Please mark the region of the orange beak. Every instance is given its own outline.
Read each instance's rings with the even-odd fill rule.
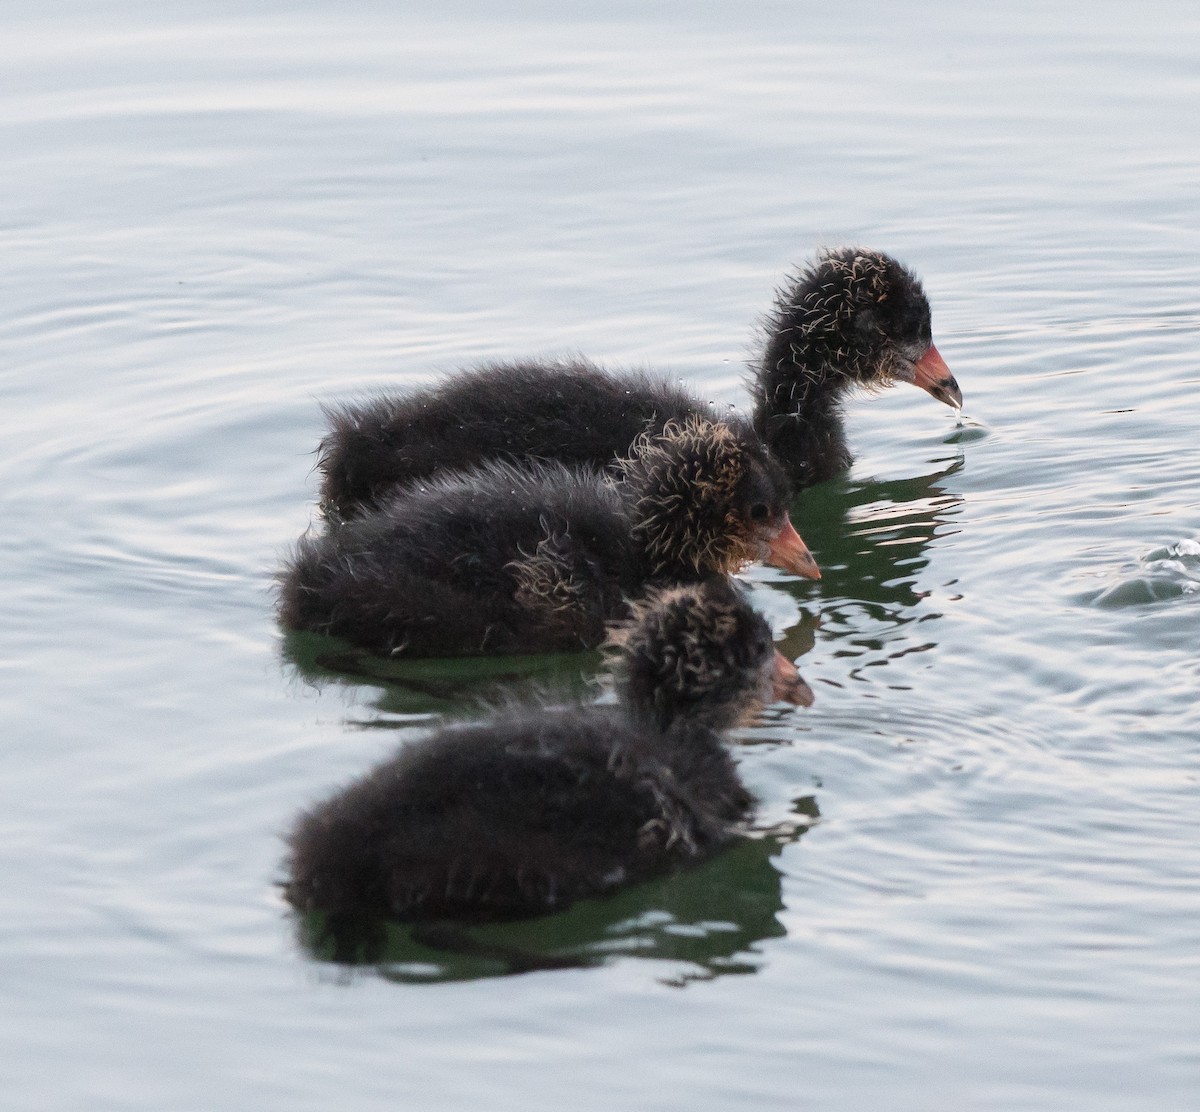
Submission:
[[[784,523],[779,532],[769,543],[766,563],[805,578],[820,579],[821,573],[811,553],[800,536],[794,528],[789,518],[785,516]]]
[[[925,390],[938,400],[948,405],[961,409],[963,402],[962,393],[954,377],[935,346],[931,344],[927,351],[914,365],[914,384]]]
[[[794,664],[776,650],[773,673],[773,697],[775,701],[789,702],[794,705],[808,707],[814,703],[814,694],[809,686],[800,675]]]

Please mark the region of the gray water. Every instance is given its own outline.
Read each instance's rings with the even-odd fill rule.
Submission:
[[[0,1069],[6,1102],[19,1109],[697,1109],[1092,1110],[1200,1108],[1200,716],[1196,704],[1200,607],[1200,15],[1192,3],[1013,5],[979,16],[956,4],[506,5],[273,4],[27,4],[0,9],[0,371],[4,482],[0,823]],[[736,740],[768,834],[699,870],[500,934],[534,951],[590,957],[593,967],[516,975],[423,951],[397,930],[379,965],[328,962],[278,897],[283,835],[296,813],[500,679],[591,691],[588,658],[336,679],[318,645],[285,645],[272,619],[271,574],[312,518],[321,403],[385,385],[417,385],[483,357],[582,352],[607,364],[663,367],[722,403],[744,404],[743,371],[776,282],[822,243],[889,249],[921,273],[934,306],[935,339],[967,397],[963,418],[906,386],[852,404],[853,471],[796,499],[793,516],[826,572],[819,584],[754,570],[754,597],[818,694],[811,710],[774,710]]]

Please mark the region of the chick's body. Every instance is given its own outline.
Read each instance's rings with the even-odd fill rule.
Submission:
[[[550,652],[596,647],[603,639],[605,623],[625,614],[626,600],[656,586],[697,581],[712,573],[732,573],[748,562],[762,558],[802,575],[819,576],[814,561],[787,519],[788,481],[755,437],[745,441],[724,424],[694,418],[641,439],[621,465],[624,481],[551,462],[519,467],[496,463],[400,492],[377,509],[320,535],[303,538],[281,577],[280,618],[287,627],[337,635],[376,652],[432,656]]]
[[[489,460],[553,460],[615,470],[638,437],[693,418],[713,418],[712,407],[678,384],[648,373],[607,371],[583,359],[557,362],[527,360],[463,370],[436,387],[329,408],[330,429],[319,450],[322,506],[331,521],[348,520],[383,500],[389,492],[442,472],[472,467]],[[821,253],[778,291],[775,306],[764,322],[764,343],[755,364],[752,391],[755,401],[753,423],[727,413],[720,417],[743,437],[761,436],[798,488],[823,481],[847,467],[852,458],[843,432],[842,405],[853,388],[879,389],[898,381],[912,382],[947,404],[961,406],[962,392],[932,343],[930,308],[920,281],[897,260],[881,252],[845,247]]]
[[[513,918],[541,914],[705,858],[735,837],[753,804],[723,743],[722,732],[771,693],[774,673],[777,696],[799,702],[795,671],[781,684],[768,626],[729,582],[718,577],[693,586],[667,589],[639,605],[623,636],[618,706],[513,707],[484,722],[446,727],[406,748],[301,817],[291,833],[286,896],[297,909],[339,916],[384,916],[404,920]]]

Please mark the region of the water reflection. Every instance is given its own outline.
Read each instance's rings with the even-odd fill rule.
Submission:
[[[938,470],[925,475],[896,480],[862,482],[840,479],[803,491],[793,505],[793,514],[810,546],[818,556],[822,568],[821,594],[828,598],[846,597],[865,604],[886,607],[911,606],[926,596],[915,588],[917,573],[928,564],[927,548],[934,537],[949,532],[951,522],[963,498],[946,487],[943,481],[963,468],[963,457],[957,457]]]
[[[913,626],[936,621],[942,615],[926,603],[930,592],[920,586],[921,574],[930,562],[929,548],[935,538],[949,535],[963,499],[943,482],[963,468],[963,457],[957,456],[929,474],[898,480],[862,482],[840,479],[803,491],[793,506],[793,517],[819,561],[824,575],[819,585],[788,581],[785,588],[802,599],[819,600],[819,617],[806,619],[783,639],[788,654],[818,626],[823,640],[836,643],[833,656],[857,661],[845,673],[852,679],[865,679],[864,669],[932,648],[935,642],[927,630],[917,633]]]
[[[393,715],[432,714],[465,704],[540,696],[552,689],[555,702],[595,695],[595,678],[605,659],[600,652],[519,656],[436,659],[389,658],[375,655],[339,639],[309,632],[284,631],[281,646],[282,657],[304,681],[319,688],[334,684],[350,687],[370,685],[381,690],[371,704],[381,712]]]
[[[665,983],[681,986],[695,980],[757,972],[765,961],[755,945],[787,933],[777,915],[784,908],[779,872],[774,862],[784,846],[798,840],[820,815],[812,796],[795,800],[790,821],[744,838],[704,865],[625,890],[607,899],[583,901],[556,915],[520,922],[459,927],[450,925],[418,926],[381,921],[337,920],[319,913],[296,917],[297,938],[302,948],[315,960],[337,964],[336,976],[348,976],[355,966],[369,966],[383,978],[404,983],[431,983],[480,979],[541,970],[592,967],[621,958],[635,957],[678,963],[680,967]]]

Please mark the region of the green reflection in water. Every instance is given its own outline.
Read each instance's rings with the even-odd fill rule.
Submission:
[[[508,701],[552,691],[556,702],[581,697],[595,690],[595,678],[605,659],[600,651],[541,655],[436,659],[387,658],[375,655],[337,638],[306,632],[286,631],[283,636],[282,654],[306,682],[319,687],[335,682],[347,686],[370,685],[384,689],[371,704],[382,713],[403,715],[442,712],[466,705],[499,700]],[[379,725],[389,727],[395,723],[382,720]]]
[[[336,963],[345,976],[356,966],[371,966],[382,977],[402,983],[432,983],[479,979],[541,970],[589,967],[629,957],[675,962],[682,966],[666,983],[682,985],[694,980],[758,972],[765,960],[756,944],[786,934],[777,914],[783,909],[780,874],[774,863],[783,846],[796,841],[820,816],[814,797],[795,801],[792,821],[738,840],[729,849],[700,866],[626,889],[604,900],[584,900],[555,915],[515,922],[466,926],[398,924],[379,920],[335,921],[321,912],[296,917],[298,942],[314,960]]]

